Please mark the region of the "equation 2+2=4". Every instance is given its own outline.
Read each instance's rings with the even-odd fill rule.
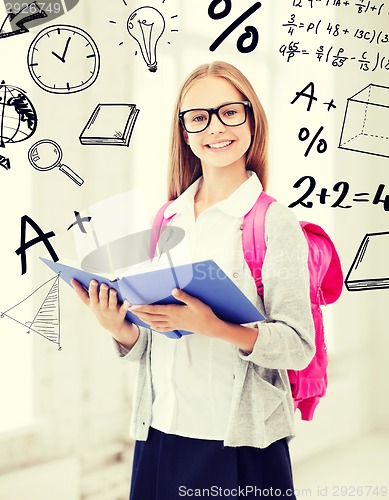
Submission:
[[[346,197],[350,194],[353,202],[371,203],[373,205],[383,204],[383,208],[385,211],[389,211],[389,195],[383,195],[385,188],[385,184],[379,184],[372,199],[369,198],[370,194],[369,192],[350,193],[350,186],[348,182],[344,181],[340,181],[334,184],[332,188],[333,193],[330,193],[328,188],[322,188],[316,192],[315,192],[317,184],[313,176],[303,176],[294,183],[293,188],[300,188],[304,182],[306,184],[305,191],[298,199],[288,205],[291,208],[300,205],[306,208],[313,208],[313,201],[307,200],[313,195],[319,197],[319,203],[325,205],[329,202],[328,198],[331,198],[332,194],[336,196],[335,200],[331,205],[332,208],[341,208],[345,209],[352,208],[352,205],[348,204],[342,204],[343,202],[347,203]]]

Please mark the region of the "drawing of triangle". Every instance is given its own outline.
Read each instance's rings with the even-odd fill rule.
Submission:
[[[60,346],[60,323],[59,314],[60,310],[59,301],[59,276],[57,276],[30,326],[30,328],[42,335],[48,340],[57,344]]]
[[[32,332],[39,334],[49,341],[58,345],[60,350],[60,315],[59,292],[59,275],[57,275],[44,283],[25,298],[15,305],[4,312],[0,313],[1,318],[5,317],[14,321],[25,327],[29,333]],[[34,314],[32,320],[31,307],[31,300],[40,303],[38,311]],[[50,287],[47,292],[48,285]]]

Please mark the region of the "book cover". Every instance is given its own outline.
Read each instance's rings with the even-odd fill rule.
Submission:
[[[363,238],[353,262],[349,270],[345,280],[345,285],[349,291],[367,290],[389,288],[389,267],[388,260],[381,256],[388,255],[389,249],[389,232],[378,232],[376,233],[367,233]]]
[[[128,146],[129,144],[135,122],[139,113],[139,111],[134,104],[98,104],[92,114],[82,132],[79,139],[82,145],[109,145],[113,146],[117,145]]]
[[[105,283],[118,292],[118,300],[122,303],[126,298],[132,304],[179,304],[180,302],[171,295],[173,288],[179,288],[201,300],[212,308],[213,312],[222,320],[236,324],[242,324],[264,320],[263,316],[253,304],[213,260],[208,260],[171,267],[154,269],[150,266],[144,273],[140,270],[135,274],[115,279],[110,279],[60,263],[41,258],[42,261],[71,286],[70,282],[73,278],[78,281],[87,289],[90,281],[94,279],[100,284]],[[128,320],[141,326],[149,327],[129,310],[126,316]],[[182,330],[163,333],[172,338],[179,338],[183,335],[192,333]]]

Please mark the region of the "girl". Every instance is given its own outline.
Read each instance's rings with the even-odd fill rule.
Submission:
[[[197,68],[187,79],[179,92],[173,119],[170,152],[169,199],[174,200],[165,210],[165,217],[173,216],[174,225],[183,228],[194,262],[212,257],[264,315],[267,320],[257,324],[235,325],[220,320],[205,303],[176,288],[172,294],[185,305],[154,305],[133,306],[129,309],[151,326],[150,330],[138,327],[124,320],[129,304],[118,305],[114,291],[91,281],[88,294],[76,281],[72,283],[83,302],[90,307],[103,327],[112,333],[120,357],[139,362],[138,384],[133,413],[132,431],[136,438],[130,499],[135,500],[172,500],[186,496],[294,497],[288,443],[293,434],[293,405],[286,369],[301,369],[308,365],[314,353],[314,332],[310,309],[306,242],[297,220],[291,211],[279,203],[272,203],[266,214],[265,227],[267,250],[263,268],[264,300],[259,295],[242,250],[242,223],[244,215],[251,209],[267,182],[267,123],[264,111],[251,84],[237,68],[221,61]],[[194,333],[173,341],[160,333],[175,329],[189,330]]]

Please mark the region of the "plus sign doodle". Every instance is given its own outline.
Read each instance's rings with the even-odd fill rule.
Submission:
[[[209,51],[215,51],[225,40],[229,35],[261,7],[261,2],[256,2],[236,19],[228,28],[223,31],[209,47]],[[259,40],[259,34],[257,29],[254,26],[250,25],[245,27],[245,32],[237,39],[237,47],[240,53],[248,53],[253,51],[257,47]],[[222,19],[226,17],[230,14],[232,7],[232,0],[213,0],[210,4],[208,10],[208,14],[211,19],[216,20]],[[216,9],[220,3],[224,3],[224,9],[218,13]],[[244,45],[247,40],[251,40],[249,44]]]
[[[332,188],[322,187],[316,192],[317,183],[314,177],[308,175],[302,177],[296,181],[293,187],[298,189],[305,183],[305,192],[298,198],[287,206],[290,208],[300,205],[308,209],[313,208],[314,204],[311,197],[316,195],[321,205],[327,205],[327,202],[332,202],[331,197],[335,196],[335,199],[330,206],[334,208],[348,209],[353,207],[349,204],[341,205],[348,197],[353,196],[351,201],[357,203],[370,203],[374,205],[382,204],[383,211],[389,212],[389,195],[384,193],[386,188],[385,184],[379,184],[372,198],[370,198],[370,192],[356,192],[352,193],[349,182],[341,180],[335,183]]]
[[[81,217],[79,212],[78,211],[74,211],[74,215],[76,216],[76,221],[71,224],[67,229],[68,231],[73,227],[77,225],[78,225],[82,233],[86,234],[87,233],[85,228],[84,226],[84,222],[90,222],[92,218],[88,216],[89,217]]]

